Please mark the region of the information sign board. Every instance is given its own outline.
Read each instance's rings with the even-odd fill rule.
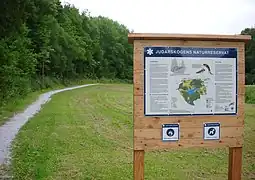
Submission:
[[[133,44],[134,48],[133,72],[134,78],[133,100],[134,144],[134,179],[140,180],[144,179],[144,151],[166,149],[200,147],[229,147],[229,180],[241,180],[241,167],[244,125],[245,77],[245,43],[252,37],[243,35],[203,35],[181,34],[155,34],[133,33],[129,35],[129,42]]]
[[[144,60],[145,68],[144,98],[145,115],[159,116],[182,115],[223,115],[230,114],[235,115],[237,112],[237,48],[205,48],[183,47],[144,47]]]

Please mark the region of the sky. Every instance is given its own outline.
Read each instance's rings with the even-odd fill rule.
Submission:
[[[87,9],[93,17],[99,15],[107,17],[117,21],[137,33],[172,33],[205,34],[239,34],[244,28],[255,27],[255,0],[155,0],[131,0],[127,1],[121,0],[60,0],[64,3],[71,3],[81,11]]]

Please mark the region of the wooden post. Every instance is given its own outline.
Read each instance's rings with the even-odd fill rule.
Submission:
[[[228,176],[228,180],[241,180],[242,170],[242,147],[233,147],[229,148],[229,163]]]
[[[134,159],[133,164],[134,180],[144,180],[144,150],[134,150]]]

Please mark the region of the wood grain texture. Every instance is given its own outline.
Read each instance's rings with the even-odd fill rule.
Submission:
[[[129,33],[128,35],[128,39],[129,43],[133,43],[135,39],[136,40],[181,40],[192,41],[190,40],[199,41],[220,41],[237,42],[241,42],[239,41],[245,42],[251,39],[251,36],[245,35],[219,35],[199,34],[176,34],[178,33],[173,34],[161,33],[160,34],[156,33]]]
[[[208,39],[211,41],[190,41],[184,37],[180,40],[134,40],[134,55],[133,80],[134,84],[133,89],[133,109],[134,131],[134,150],[144,150],[167,149],[174,148],[197,147],[242,147],[243,143],[244,110],[245,81],[244,42],[240,42],[219,41],[215,41],[215,39]],[[231,115],[221,116],[205,115],[207,116],[180,116],[152,117],[144,116],[144,74],[144,65],[143,48],[146,46],[171,46],[194,47],[211,47],[216,48],[220,47],[229,48],[237,48],[238,52],[238,97],[237,103],[238,111],[236,116]],[[177,142],[161,142],[161,128],[162,124],[166,124],[169,123],[180,123],[180,140]],[[207,141],[203,140],[203,122],[220,122],[221,126],[221,136],[220,140],[214,141]],[[232,37],[220,37],[224,39]],[[241,38],[235,36],[236,39]]]
[[[195,138],[185,139],[181,139],[177,142],[164,142],[160,140],[148,139],[135,139],[136,143],[136,146],[133,148],[136,150],[143,150],[147,151],[156,150],[166,150],[184,148],[193,148],[197,147],[214,148],[234,147],[242,147],[242,138],[234,137],[236,138],[223,138],[220,140],[207,141],[200,139]]]
[[[142,150],[134,150],[134,158],[133,162],[134,162],[133,166],[134,180],[144,180],[144,151]]]
[[[228,180],[241,180],[242,168],[242,147],[234,147],[229,149],[229,163],[228,176]]]
[[[135,134],[134,138],[138,140],[141,139],[147,140],[151,139],[156,140],[161,140],[162,129],[160,128],[154,129],[135,129]],[[191,139],[193,138],[203,140],[203,126],[199,127],[191,128],[190,127],[182,128],[181,126],[180,133],[180,138],[183,139]],[[221,138],[236,138],[234,137],[240,138],[242,137],[242,133],[243,129],[242,127],[223,127],[222,126],[220,136],[221,134]],[[234,131],[235,133],[232,132]]]

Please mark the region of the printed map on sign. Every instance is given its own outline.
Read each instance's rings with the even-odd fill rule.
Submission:
[[[177,115],[216,114],[236,114],[236,106],[237,92],[236,88],[237,82],[236,61],[237,51],[233,48],[206,48],[154,47],[147,47],[144,49],[145,77],[145,86],[144,90],[145,96],[145,115]]]
[[[206,95],[206,87],[203,80],[199,79],[191,79],[187,80],[182,80],[180,84],[178,89],[180,93],[184,99],[187,103],[194,106],[195,105],[194,102],[195,101],[199,99],[200,99],[201,95]]]

